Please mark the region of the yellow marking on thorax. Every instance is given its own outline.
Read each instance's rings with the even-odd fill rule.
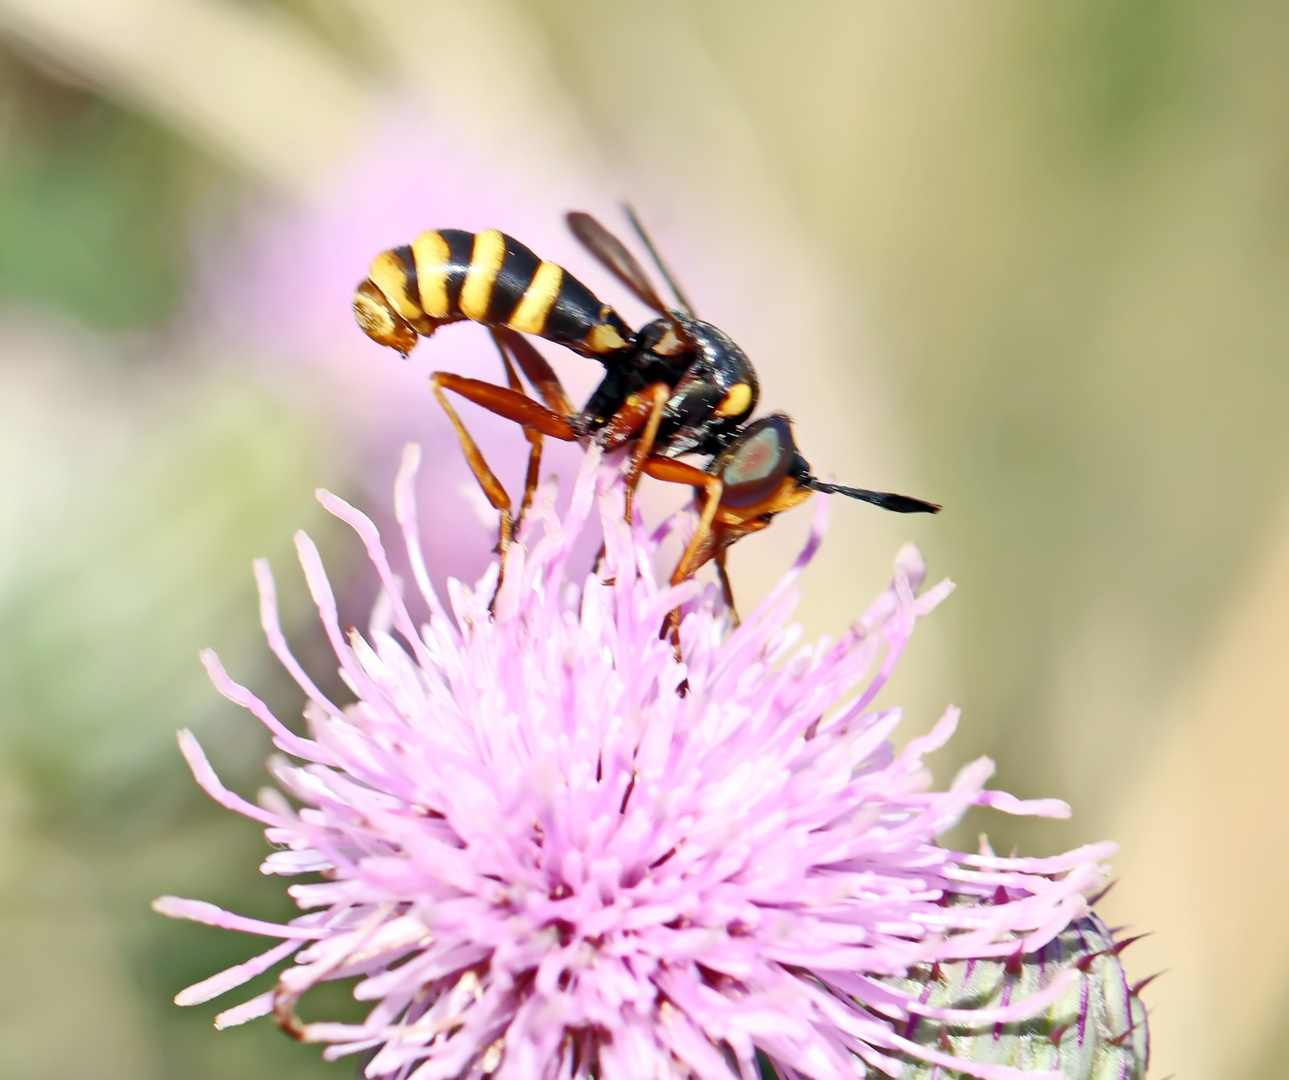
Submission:
[[[516,331],[540,335],[544,329],[549,314],[561,288],[564,272],[558,264],[542,261],[509,321],[509,326]]]
[[[477,234],[472,251],[471,264],[462,287],[459,306],[462,314],[473,321],[482,322],[486,317],[494,284],[504,258],[506,244],[502,233],[496,230],[486,230]]]
[[[714,415],[721,418],[741,415],[747,411],[752,401],[753,395],[751,387],[745,383],[738,383],[731,387],[721,402],[714,411]]]
[[[584,340],[588,348],[594,353],[601,353],[611,351],[625,347],[627,343],[612,324],[605,323],[596,326],[589,332]]]
[[[406,320],[414,320],[421,317],[422,312],[415,301],[408,296],[407,286],[409,279],[407,269],[403,261],[393,250],[380,253],[370,266],[369,278],[385,296],[394,310]]]
[[[438,319],[444,319],[450,316],[448,285],[448,274],[450,255],[449,243],[437,230],[423,232],[412,244],[413,256],[417,272],[420,301],[426,315]]]
[[[677,355],[684,350],[685,344],[672,326],[668,326],[663,336],[657,344],[650,350],[659,355],[668,357]]]

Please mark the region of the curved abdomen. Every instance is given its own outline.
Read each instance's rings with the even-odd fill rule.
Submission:
[[[420,336],[428,336],[443,324],[466,320],[540,336],[587,355],[598,356],[626,347],[632,332],[612,308],[601,303],[590,290],[560,266],[539,259],[529,248],[496,229],[475,234],[454,228],[423,232],[412,244],[384,252],[373,261],[368,278],[359,285],[354,298],[355,315],[361,327],[373,340],[407,354]]]

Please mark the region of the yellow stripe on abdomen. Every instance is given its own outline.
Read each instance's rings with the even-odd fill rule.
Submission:
[[[540,335],[545,328],[548,315],[558,296],[563,281],[564,271],[559,265],[543,261],[539,266],[532,280],[508,321],[510,327],[519,332]]]
[[[485,321],[494,284],[505,255],[505,241],[502,233],[496,230],[487,230],[477,234],[473,247],[470,266],[461,290],[459,306],[461,312],[466,318],[479,322]]]
[[[408,294],[409,275],[407,267],[398,254],[391,250],[378,255],[370,267],[369,278],[385,296],[395,311],[406,320],[414,321],[422,317],[422,312],[416,302]]]
[[[416,269],[420,302],[425,314],[435,319],[446,319],[451,315],[448,288],[448,275],[450,256],[449,246],[445,238],[435,229],[421,234],[411,245]]]

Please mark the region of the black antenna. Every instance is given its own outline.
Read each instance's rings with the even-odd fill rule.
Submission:
[[[697,318],[693,307],[678,285],[661,258],[630,204],[623,203],[623,209],[636,233],[646,248],[659,272],[673,293],[681,310],[692,318]]]
[[[879,492],[827,483],[808,476],[800,482],[805,486],[824,494],[840,494],[850,498],[869,503],[889,511],[900,513],[938,513],[942,506],[910,497],[893,493]]]

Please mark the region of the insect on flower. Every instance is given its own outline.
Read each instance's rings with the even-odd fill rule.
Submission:
[[[790,575],[731,632],[710,583],[656,581],[652,567],[663,533],[623,519],[624,470],[590,447],[564,516],[542,486],[510,552],[510,573],[497,589],[498,561],[475,587],[453,586],[450,609],[435,594],[422,554],[413,494],[417,452],[407,452],[394,501],[415,588],[401,588],[373,522],[338,498],[321,492],[322,504],[356,531],[384,587],[367,634],[345,630],[316,548],[299,535],[299,558],[352,703],[333,702],[288,650],[267,566],[257,565],[263,623],[272,649],[307,697],[305,733],[293,732],[209,653],[203,658],[218,690],[264,723],[283,756],[272,767],[278,788],[253,804],[223,786],[190,732],[180,742],[199,785],[219,803],[261,824],[274,847],[261,869],[288,878],[301,914],[283,924],[248,918],[201,901],[161,897],[159,912],[272,939],[268,950],[179,993],[178,1004],[198,1005],[275,970],[273,986],[218,1015],[221,1028],[271,1014],[290,1035],[326,1046],[325,1056],[367,1055],[361,1074],[372,1080],[754,1080],[762,1066],[785,1080],[947,1075],[1006,1080],[1142,1076],[1137,1006],[1112,994],[1107,936],[1079,931],[1114,844],[1092,845],[1046,859],[953,851],[936,842],[971,806],[1061,818],[1069,809],[1057,800],[1023,801],[985,786],[993,765],[984,758],[964,767],[946,790],[932,789],[923,758],[953,734],[957,710],[899,750],[889,741],[901,714],[871,707],[917,623],[951,591],[948,581],[924,589],[925,567],[914,549],[900,551],[891,584],[839,640],[803,646],[788,621],[795,583],[821,541],[823,514]],[[368,1013],[352,1024],[300,1018],[297,1006],[314,986],[349,979]],[[577,576],[570,563],[579,535],[602,531],[607,575]],[[680,606],[686,663],[656,634],[660,618]]]
[[[726,548],[740,537],[766,528],[775,515],[804,501],[813,492],[837,493],[900,513],[936,513],[941,507],[912,497],[827,483],[816,478],[796,446],[788,418],[780,413],[750,421],[758,399],[758,380],[748,357],[722,330],[698,318],[631,210],[629,219],[676,298],[675,307],[664,302],[631,252],[588,213],[570,212],[567,224],[584,247],[659,318],[633,332],[615,311],[559,265],[542,260],[520,242],[494,229],[475,234],[455,229],[428,230],[410,244],[379,254],[354,296],[354,310],[360,326],[374,340],[407,355],[417,342],[447,323],[469,320],[489,327],[502,358],[508,383],[506,387],[445,372],[433,372],[431,383],[454,428],[476,479],[501,516],[499,546],[503,557],[513,535],[512,502],[444,393],[450,391],[524,427],[531,446],[520,518],[530,505],[539,480],[542,438],[591,439],[607,451],[633,443],[626,485],[626,516],[641,474],[695,488],[699,522],[671,577],[675,585],[714,560],[729,608],[735,607],[725,563]],[[603,363],[605,376],[581,411],[574,408],[552,368],[523,334],[538,336]],[[523,392],[517,366],[541,399],[540,404]],[[702,468],[677,459],[692,453],[707,458]]]

